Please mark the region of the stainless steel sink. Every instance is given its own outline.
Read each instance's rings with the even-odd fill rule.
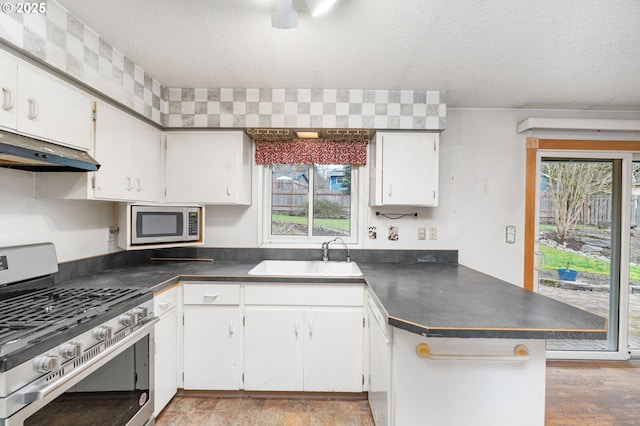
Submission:
[[[355,262],[339,262],[331,261],[327,262],[319,261],[272,260],[264,260],[249,271],[249,275],[278,276],[322,277],[361,277],[362,273]]]

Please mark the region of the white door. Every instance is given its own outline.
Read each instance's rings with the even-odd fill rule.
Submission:
[[[420,133],[391,133],[383,135],[382,160],[382,196],[383,204],[396,205],[432,205],[436,203],[437,154],[436,135]]]
[[[184,389],[201,390],[241,390],[242,370],[242,358],[243,344],[242,315],[237,307],[230,308],[222,307],[190,307],[184,309],[184,340],[183,355],[184,377]]]
[[[17,116],[16,112],[17,68],[17,62],[13,56],[1,50],[0,51],[0,87],[1,93],[0,126],[12,129],[16,129]]]
[[[166,183],[166,197],[168,202],[233,203],[238,195],[238,175],[242,162],[241,154],[244,135],[240,132],[208,132],[188,134],[182,133],[167,134]]]
[[[304,343],[304,391],[351,392],[362,392],[363,386],[363,311],[333,310],[329,309],[321,310],[305,310],[304,320],[305,324]]]
[[[244,390],[303,391],[303,324],[304,316],[302,310],[289,310],[262,308],[247,308],[245,312],[245,375]]]
[[[369,402],[376,426],[385,426],[389,425],[390,406],[391,368],[391,344],[387,341],[386,337],[377,322],[374,315],[370,314],[369,318],[370,328],[370,388],[368,394]]]
[[[159,130],[141,122],[137,122],[133,127],[131,137],[134,142],[133,147],[133,161],[134,197],[136,201],[142,201],[157,202],[161,201],[162,195],[162,182],[161,173],[162,165],[161,148],[162,134]]]
[[[100,102],[97,105],[96,132],[96,143],[95,154],[96,158],[101,164],[101,168],[96,172],[95,197],[99,198],[129,200],[133,198],[135,183],[133,173],[133,164],[132,151],[133,139],[131,135],[133,131],[133,118],[127,116],[127,114],[107,104]]]
[[[178,376],[178,348],[177,344],[178,322],[178,317],[177,310],[173,309],[170,313],[163,315],[159,322],[154,326],[155,351],[155,356],[154,361],[155,365],[154,384],[155,393],[154,400],[154,414],[157,416],[175,394],[177,390]]]
[[[17,127],[19,131],[89,151],[93,149],[92,126],[92,99],[86,94],[43,71],[21,64],[18,73],[18,110]]]

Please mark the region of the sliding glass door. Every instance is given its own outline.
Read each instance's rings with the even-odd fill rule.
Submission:
[[[535,252],[536,260],[534,290],[544,295],[606,318],[608,325],[607,340],[548,340],[546,350],[555,352],[561,357],[592,358],[619,358],[625,356],[627,339],[626,328],[627,313],[621,309],[628,304],[629,286],[630,185],[632,164],[630,154],[606,152],[584,152],[538,151],[537,168]]]

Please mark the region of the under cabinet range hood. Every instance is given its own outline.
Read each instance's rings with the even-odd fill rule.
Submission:
[[[78,172],[97,171],[100,165],[97,161],[90,156],[87,152],[28,137],[5,131],[0,131],[0,167],[31,171],[46,172],[52,171],[59,172]]]

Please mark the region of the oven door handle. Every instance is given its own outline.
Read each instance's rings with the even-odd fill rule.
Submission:
[[[45,386],[34,385],[27,388],[21,393],[23,397],[23,403],[27,404],[47,398],[53,395],[64,386],[68,387],[80,381],[90,374],[98,369],[125,350],[129,345],[150,332],[155,323],[159,321],[159,317],[154,317],[146,321],[137,323],[137,329],[114,345],[107,348],[94,358],[79,366],[68,373],[61,374],[60,379],[49,383]],[[65,391],[68,388],[64,388],[59,394]]]

